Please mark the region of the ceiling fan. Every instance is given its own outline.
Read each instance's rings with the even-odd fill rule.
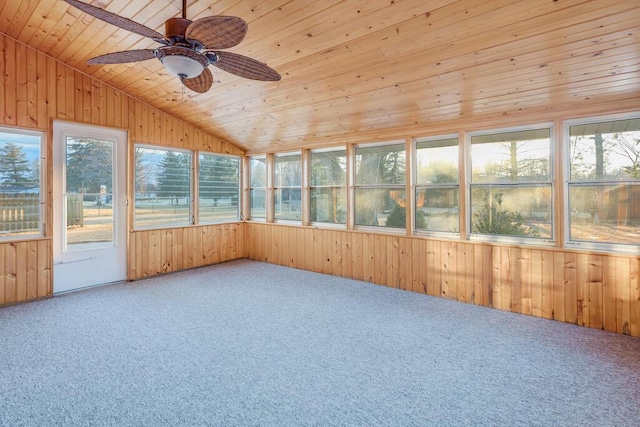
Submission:
[[[142,61],[156,58],[160,60],[168,71],[176,75],[186,87],[196,92],[203,93],[209,90],[213,83],[212,72],[206,67],[213,65],[223,70],[244,78],[266,81],[277,81],[281,79],[280,74],[265,64],[243,55],[217,50],[233,47],[243,40],[247,32],[247,24],[242,18],[231,16],[209,16],[192,21],[186,18],[186,0],[182,0],[182,18],[170,18],[165,23],[165,35],[143,25],[92,5],[75,0],[64,0],[65,2],[98,19],[134,33],[147,37],[163,45],[155,49],[143,49],[115,52],[98,56],[88,60],[87,64],[115,64]]]

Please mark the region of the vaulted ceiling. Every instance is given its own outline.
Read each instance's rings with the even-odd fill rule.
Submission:
[[[61,0],[0,0],[0,32],[251,152],[284,150],[330,143],[347,138],[377,137],[395,132],[407,132],[462,118],[481,120],[488,117],[569,110],[581,102],[614,102],[621,97],[637,96],[640,108],[640,2],[636,0],[189,0],[186,16],[192,20],[211,15],[239,16],[250,24],[246,39],[229,50],[265,62],[283,76],[280,82],[263,82],[240,78],[213,67],[214,86],[202,95],[183,88],[178,79],[167,72],[158,60],[116,65],[86,65],[87,59],[110,52],[159,47],[155,41],[123,30],[89,16]],[[164,34],[164,21],[181,15],[182,0],[83,0],[91,4],[143,24]]]

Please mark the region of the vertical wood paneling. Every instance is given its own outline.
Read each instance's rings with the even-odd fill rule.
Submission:
[[[576,324],[578,323],[578,307],[577,284],[577,258],[575,253],[564,253],[565,262],[563,271],[564,273],[564,288],[563,286],[564,293],[565,315],[564,321]]]
[[[178,228],[165,230],[152,230],[136,231],[132,233],[130,249],[138,258],[129,272],[129,279],[133,280],[169,272],[247,257],[254,257],[258,252],[254,250],[248,254],[241,250],[244,246],[242,240],[245,234],[239,231],[246,225],[233,223],[225,224]]]
[[[615,259],[616,271],[614,284],[616,288],[616,297],[615,301],[616,313],[616,333],[630,334],[630,313],[631,315],[630,287],[631,283],[630,278],[630,260],[622,258]]]
[[[552,292],[553,310],[553,319],[564,322],[566,321],[565,291],[566,285],[564,276],[565,270],[565,257],[563,252],[555,251],[557,252],[553,252],[553,277],[550,291]]]
[[[17,278],[17,245],[20,243],[10,243],[6,245],[5,258],[5,303],[10,304],[20,301],[17,297],[18,293]]]
[[[590,327],[590,295],[589,291],[590,291],[588,275],[589,269],[589,254],[577,254],[576,271],[577,294],[578,302],[578,306],[577,321],[579,325]]]
[[[530,250],[531,260],[531,314],[536,317],[543,317],[543,293],[542,286],[543,286],[542,279],[543,275],[542,270],[543,266],[542,251],[537,249]]]
[[[0,36],[0,122],[3,122],[5,120],[6,108],[6,102],[5,100],[7,87],[6,84],[6,75],[7,77],[6,68],[6,38]]]
[[[0,301],[0,305],[6,304],[6,298],[7,286],[6,282],[7,276],[8,271],[6,265],[7,261],[6,252],[6,247],[9,245],[4,244],[0,244]]]
[[[24,127],[30,127],[31,123],[28,117],[28,98],[29,94],[28,89],[28,77],[27,50],[25,46],[21,44],[16,44],[16,56],[13,60],[16,65],[16,72],[17,76],[16,83],[16,125]]]
[[[374,282],[375,266],[376,262],[375,257],[375,237],[370,234],[364,234],[363,237],[363,279],[368,282]]]
[[[73,120],[90,124],[128,129],[131,141],[162,145],[170,145],[195,149],[206,146],[213,152],[222,145],[218,138],[200,132],[169,115],[152,108],[86,75],[5,36],[0,34],[0,125],[16,126],[50,132],[53,119]],[[244,257],[244,234],[237,233],[238,224],[210,229],[216,238],[202,246],[202,239],[192,238],[191,232],[181,229],[159,230],[132,234],[129,239],[128,274],[131,279],[165,272],[174,271],[202,264],[202,247],[207,250],[207,260],[213,262]],[[0,243],[0,305],[22,302],[52,295],[52,254],[51,227],[47,225],[46,239]],[[52,223],[52,198],[47,196],[48,202],[44,210],[46,224]],[[52,142],[48,140],[46,169],[51,177],[52,166],[51,153]],[[225,152],[241,155],[241,149],[225,143]],[[187,135],[198,135],[198,141],[190,140]],[[150,124],[148,118],[150,114],[158,118]],[[161,122],[164,132],[156,132],[156,128]],[[48,181],[47,195],[52,192]],[[195,250],[197,261],[192,258]]]
[[[568,252],[555,249],[526,248],[464,242],[441,241],[429,239],[365,233],[353,231],[284,226],[276,224],[248,223],[246,229],[247,256],[252,259],[261,259],[260,248],[291,254],[284,246],[306,248],[314,257],[306,257],[304,262],[283,261],[287,265],[370,282],[518,313],[640,336],[640,258]],[[271,252],[272,260],[279,256]]]
[[[629,285],[630,295],[629,299],[630,307],[629,306],[630,311],[629,320],[630,326],[629,330],[631,335],[636,337],[640,336],[640,259],[629,259]]]
[[[603,288],[603,256],[598,254],[589,254],[589,261],[588,279],[589,283],[589,312],[590,316],[589,323],[592,328],[602,329],[603,325],[603,308],[602,304]]]
[[[610,331],[616,331],[617,316],[616,301],[616,269],[617,265],[615,257],[605,256],[602,259],[602,293],[603,329]]]
[[[542,259],[541,292],[542,290],[542,317],[546,319],[553,319],[553,297],[552,293],[553,269],[554,265],[553,252],[547,251],[541,251]]]
[[[25,280],[26,278],[26,289],[25,300],[36,299],[38,295],[38,241],[34,240],[26,242],[25,264],[26,270]]]

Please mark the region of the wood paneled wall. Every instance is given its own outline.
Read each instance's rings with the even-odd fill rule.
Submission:
[[[640,337],[640,257],[586,253],[554,249],[522,247],[459,241],[452,241],[327,229],[247,222],[246,241],[247,255],[250,259],[371,282],[377,284],[478,305]]]
[[[130,263],[128,268],[130,280],[138,279],[155,275],[218,263],[245,257],[245,235],[243,222],[202,226],[155,230],[135,231],[130,235],[129,255]]]
[[[52,247],[50,239],[4,243],[0,244],[0,306],[13,304],[19,302],[38,299],[51,295],[52,291],[51,263]]]
[[[52,123],[56,119],[128,130],[130,144],[137,142],[190,149],[200,149],[219,153],[242,154],[242,150],[102,83],[0,33],[0,126],[44,131],[47,135],[46,160],[47,179],[45,217],[45,238],[25,241],[0,242],[0,306],[52,296],[52,211],[51,194],[52,172]],[[131,234],[129,253],[130,262],[128,275],[130,279],[243,257],[241,225],[191,227],[183,229],[157,230]],[[164,252],[168,241],[180,243],[180,252],[169,255]],[[139,251],[149,241],[151,251]]]

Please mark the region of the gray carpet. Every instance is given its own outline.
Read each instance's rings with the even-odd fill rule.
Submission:
[[[9,426],[369,426],[481,425],[526,426],[640,426],[640,339],[497,311],[344,279],[245,260],[224,264],[135,282],[112,285],[62,295],[48,300],[0,309],[0,426]]]

